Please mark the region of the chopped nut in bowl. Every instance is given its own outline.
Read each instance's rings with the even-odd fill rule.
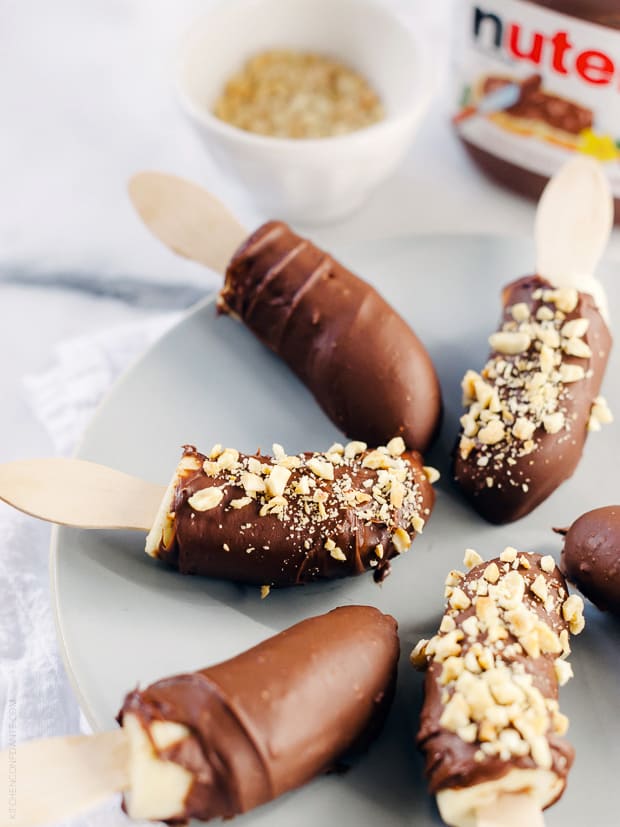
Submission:
[[[177,87],[184,107],[214,158],[246,186],[262,211],[271,216],[308,223],[326,223],[357,209],[402,160],[430,102],[433,82],[427,54],[420,37],[399,21],[389,9],[370,0],[232,0],[228,0],[194,25],[181,46]]]
[[[229,79],[215,105],[213,112],[221,120],[246,131],[273,137],[302,139],[307,138],[322,138],[349,133],[380,121],[384,115],[380,99],[365,79],[351,68],[336,60],[319,54],[289,50],[271,50],[260,53],[246,62],[240,71]]]

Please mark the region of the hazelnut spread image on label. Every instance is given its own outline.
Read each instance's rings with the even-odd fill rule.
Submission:
[[[620,6],[610,0],[538,0],[534,3],[523,0],[469,0],[463,3],[458,23],[459,55],[456,70],[456,106],[453,123],[472,158],[494,179],[527,196],[537,199],[549,177],[577,152],[595,158],[603,165],[615,198],[616,222],[620,219]]]

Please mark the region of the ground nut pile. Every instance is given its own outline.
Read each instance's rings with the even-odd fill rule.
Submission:
[[[213,111],[218,118],[238,128],[259,134],[283,138],[319,138],[343,134],[363,128],[383,119],[384,113],[380,99],[364,78],[352,69],[331,58],[311,53],[302,53],[289,50],[274,50],[264,52],[250,59],[241,70],[229,80]]]

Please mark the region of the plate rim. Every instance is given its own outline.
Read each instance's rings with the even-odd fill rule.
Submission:
[[[60,528],[74,530],[71,526],[62,526],[58,524],[52,524],[49,547],[48,575],[50,592],[50,598],[57,645],[64,669],[81,711],[93,732],[103,731],[97,721],[97,717],[86,694],[83,690],[71,657],[70,648],[65,637],[61,616],[58,580],[59,565]],[[72,459],[81,458],[80,454],[88,432],[101,415],[109,399],[117,390],[134,372],[150,354],[152,349],[166,338],[189,319],[210,305],[216,305],[218,290],[210,292],[203,298],[182,313],[179,319],[135,358],[127,366],[106,391],[97,406],[70,455]]]

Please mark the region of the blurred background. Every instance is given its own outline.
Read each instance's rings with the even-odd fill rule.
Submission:
[[[135,170],[154,168],[181,174],[200,182],[227,202],[249,227],[266,217],[257,213],[249,196],[208,157],[205,147],[182,112],[174,93],[174,68],[179,39],[194,20],[215,4],[210,0],[62,0],[43,4],[34,0],[4,0],[0,33],[0,99],[2,110],[0,169],[3,208],[0,215],[0,271],[53,273],[81,271],[158,278],[185,275],[204,280],[205,275],[154,243],[137,221],[126,196],[126,181]],[[437,91],[405,162],[360,211],[333,226],[319,228],[314,234],[322,245],[337,240],[387,236],[410,232],[485,232],[527,235],[531,229],[533,205],[486,181],[468,159],[449,125],[453,105],[448,68],[451,54],[451,30],[455,7],[454,1],[382,0],[422,35],[437,61]]]

